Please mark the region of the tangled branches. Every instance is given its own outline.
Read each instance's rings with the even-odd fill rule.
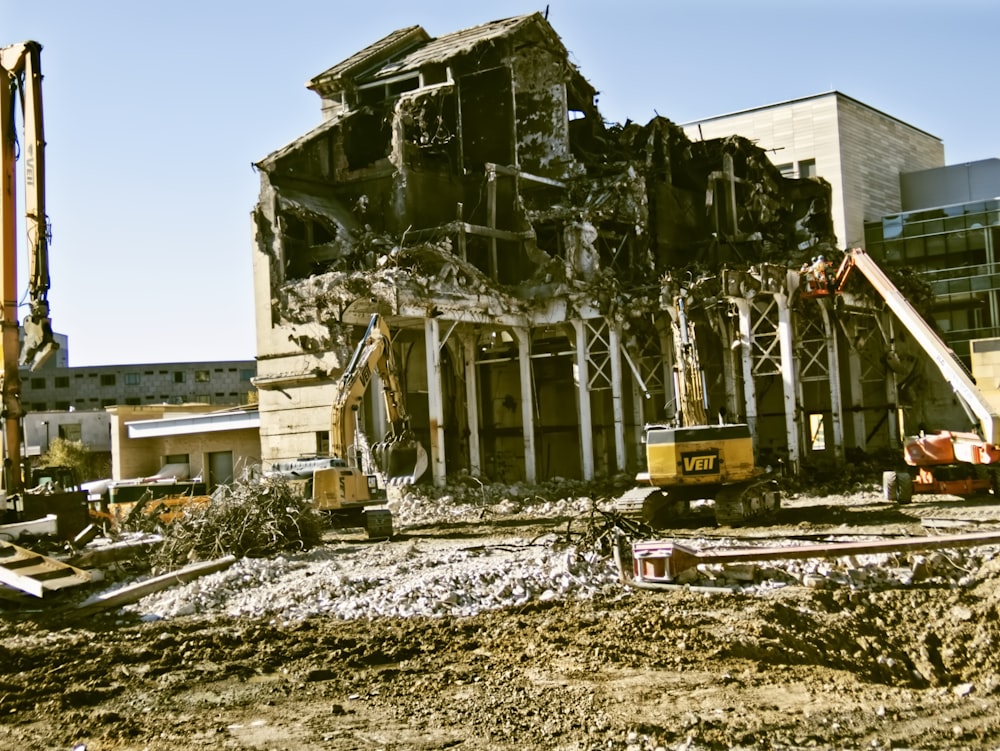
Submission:
[[[312,508],[309,500],[298,495],[284,479],[271,477],[257,477],[237,481],[216,490],[209,504],[187,504],[184,514],[172,521],[164,531],[164,541],[153,553],[151,564],[157,569],[170,569],[195,561],[212,559],[231,554],[240,557],[268,557],[281,552],[306,550],[318,544],[322,537],[323,520]]]

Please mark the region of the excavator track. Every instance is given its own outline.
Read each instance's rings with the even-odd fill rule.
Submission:
[[[773,480],[764,480],[750,483],[741,483],[725,486],[718,491],[714,498],[715,519],[720,526],[740,526],[751,521],[768,519],[780,506],[779,494]]]
[[[674,521],[686,515],[690,509],[689,503],[685,500],[673,499],[659,487],[638,486],[629,490],[615,500],[615,509],[623,516],[640,521],[654,528],[662,528]]]

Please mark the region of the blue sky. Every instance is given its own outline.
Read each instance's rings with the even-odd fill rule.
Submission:
[[[0,47],[33,38],[42,44],[48,212],[52,226],[50,303],[54,329],[69,336],[71,366],[254,358],[250,218],[260,182],[251,164],[320,123],[319,98],[304,87],[305,81],[396,28],[418,24],[435,36],[495,19],[546,9],[545,2],[349,2],[306,0],[276,2],[205,0],[0,0]],[[994,38],[1000,23],[1000,5],[987,0],[930,3],[911,0],[618,0],[549,1],[549,19],[583,74],[600,91],[599,106],[606,120],[647,122],[655,113],[682,122],[836,89],[943,139],[948,164],[998,157]]]

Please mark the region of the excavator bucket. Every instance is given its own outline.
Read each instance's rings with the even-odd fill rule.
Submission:
[[[428,461],[426,452],[422,445],[414,439],[402,439],[385,443],[378,446],[377,455],[377,461],[383,473],[387,485],[405,485],[414,484],[427,469]]]

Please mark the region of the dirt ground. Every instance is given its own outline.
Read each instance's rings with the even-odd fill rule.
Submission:
[[[183,617],[148,623],[118,611],[79,622],[50,609],[6,608],[0,625],[0,747],[7,749],[145,750],[214,748],[301,751],[308,749],[631,749],[984,749],[1000,747],[1000,557],[964,574],[961,584],[933,579],[873,588],[792,586],[752,593],[623,590],[583,601],[539,602],[473,616],[342,621],[315,617],[282,626],[266,619]],[[787,499],[774,527],[739,529],[740,536],[814,537],[825,533],[919,535],[1000,529],[1000,505],[992,499],[925,498],[904,507],[884,503],[874,491],[845,498],[802,496]],[[446,533],[482,543],[513,530],[498,517],[490,523],[450,524]],[[431,539],[445,531],[432,526],[409,530],[404,537]],[[687,526],[663,537],[709,535],[717,530]]]

